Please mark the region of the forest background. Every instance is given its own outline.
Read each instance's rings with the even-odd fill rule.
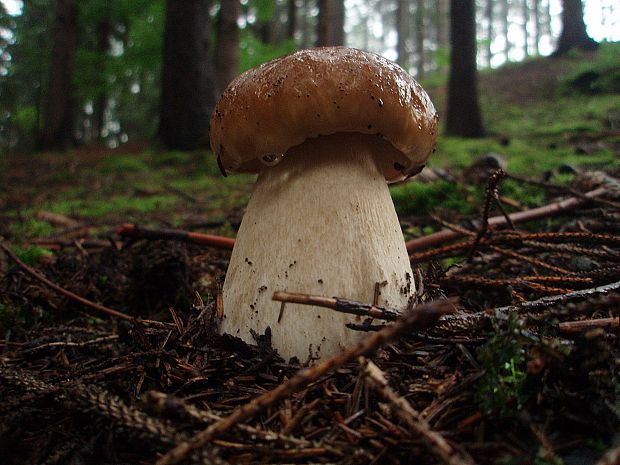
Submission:
[[[203,451],[208,463],[335,463],[448,463],[573,465],[618,463],[620,408],[618,309],[620,282],[620,4],[613,0],[0,0],[0,399],[0,447],[6,465],[29,463],[151,463],[209,425],[228,424]],[[208,147],[208,123],[215,101],[235,74],[298,48],[340,44],[369,50],[396,61],[423,83],[440,115],[441,131],[436,152],[420,175],[389,186],[423,302],[448,297],[459,304],[455,321],[428,332],[411,331],[372,359],[389,377],[380,389],[368,387],[364,368],[355,363],[333,370],[280,402],[277,395],[264,413],[247,407],[258,397],[288,383],[308,360],[283,360],[271,349],[267,333],[250,346],[215,331],[223,303],[222,284],[255,177],[247,174],[223,177]],[[375,318],[355,329],[383,331]],[[229,420],[240,411],[251,413],[241,425]],[[163,403],[179,410],[162,412]]]
[[[67,0],[4,0],[0,8],[0,153],[68,148],[93,143],[114,148],[126,143],[156,141],[171,149],[208,148],[208,118],[218,95],[237,73],[298,48],[343,44],[381,54],[397,62],[430,88],[445,83],[450,65],[450,1],[365,0],[269,0],[217,1],[195,0],[181,2],[158,0],[81,1]],[[452,12],[459,24],[472,21],[473,40],[453,38],[454,56],[464,56],[466,48],[478,48],[470,54],[478,71],[555,52],[563,54],[572,48],[594,48],[585,31],[568,32],[569,39],[563,39],[565,15],[578,26],[587,23],[587,33],[598,41],[619,40],[618,7],[612,0],[562,1],[544,0],[483,0],[454,3],[458,5],[471,4],[476,13]],[[482,129],[461,129],[457,120],[455,135],[480,135]],[[471,111],[460,108],[456,119],[471,120]],[[438,106],[443,119],[445,107]],[[466,83],[461,92],[468,92]]]

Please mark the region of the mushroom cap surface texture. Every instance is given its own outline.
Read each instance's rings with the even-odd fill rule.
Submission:
[[[389,142],[393,150],[388,150],[376,162],[387,181],[398,181],[418,172],[434,149],[437,139],[437,114],[430,99],[422,87],[406,72],[396,64],[378,55],[346,47],[325,47],[304,50],[273,60],[243,73],[230,84],[219,101],[212,116],[210,130],[211,146],[225,172],[259,172],[265,164],[278,160],[291,148],[310,138],[343,132],[375,134]]]

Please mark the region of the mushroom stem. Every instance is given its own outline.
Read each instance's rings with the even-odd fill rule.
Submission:
[[[274,291],[287,291],[340,297],[372,303],[376,283],[382,283],[377,305],[405,309],[414,288],[411,269],[401,230],[385,179],[374,161],[381,153],[392,149],[389,143],[376,136],[353,133],[341,133],[307,140],[302,144],[289,150],[280,163],[261,172],[240,227],[224,285],[224,318],[220,329],[252,343],[251,329],[261,335],[270,326],[273,347],[285,358],[296,356],[303,361],[310,355],[317,358],[329,356],[359,340],[360,334],[346,328],[345,323],[357,322],[360,318],[317,307],[312,312],[288,302],[282,312],[281,303],[270,300]]]

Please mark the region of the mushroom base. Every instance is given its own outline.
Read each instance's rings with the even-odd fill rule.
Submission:
[[[275,291],[297,292],[346,298],[369,303],[373,302],[376,284],[380,282],[378,304],[405,310],[414,291],[411,268],[402,233],[384,176],[380,172],[375,161],[388,147],[386,142],[376,136],[347,133],[313,138],[290,150],[278,165],[262,169],[239,230],[224,284],[224,318],[221,323],[221,331],[237,336],[250,343],[254,342],[250,330],[262,335],[270,327],[272,344],[284,358],[296,356],[303,362],[309,357],[323,358],[357,342],[364,334],[345,328],[347,322],[361,323],[361,318],[327,309],[287,303],[281,310],[281,304],[270,299]]]

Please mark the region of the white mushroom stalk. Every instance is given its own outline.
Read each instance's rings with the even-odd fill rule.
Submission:
[[[411,269],[401,230],[385,179],[375,161],[381,150],[389,150],[389,144],[374,136],[345,133],[308,140],[289,152],[278,165],[262,170],[243,219],[228,270],[223,292],[225,316],[220,329],[249,342],[253,341],[251,330],[261,335],[269,326],[273,345],[284,358],[296,356],[305,361],[310,354],[314,359],[330,355],[358,341],[360,333],[347,329],[345,323],[361,322],[354,317],[323,308],[287,303],[282,308],[280,303],[271,300],[272,292],[281,290],[347,298],[365,302],[373,302],[376,283],[380,290],[378,304],[401,309],[405,308],[414,289]]]
[[[434,148],[437,138],[437,114],[428,96],[417,82],[395,63],[374,54],[343,47],[326,47],[300,51],[264,64],[240,75],[229,86],[218,103],[211,120],[210,135],[212,148],[224,173],[253,172],[260,174],[238,234],[224,285],[224,317],[221,330],[254,343],[253,332],[263,334],[269,327],[273,346],[283,357],[324,358],[357,341],[362,335],[346,328],[345,323],[357,321],[355,317],[289,303],[283,306],[270,300],[274,291],[287,291],[353,299],[373,304],[376,284],[380,290],[377,303],[404,310],[413,291],[412,274],[401,230],[386,183],[404,179],[418,172]]]

